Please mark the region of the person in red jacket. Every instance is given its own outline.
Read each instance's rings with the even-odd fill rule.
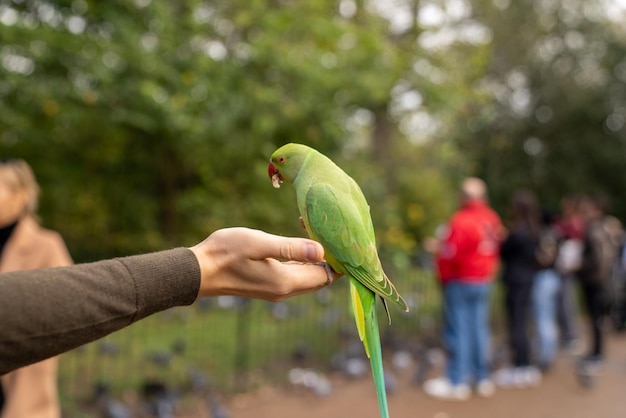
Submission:
[[[444,328],[444,339],[448,355],[445,376],[429,380],[424,383],[424,389],[427,394],[440,399],[465,400],[471,396],[470,384],[475,383],[478,394],[482,396],[491,396],[496,390],[489,373],[489,297],[492,282],[498,269],[500,240],[503,234],[503,228],[499,215],[488,205],[486,184],[480,179],[471,177],[464,180],[461,186],[460,194],[461,206],[441,232],[440,243],[436,255],[437,269],[443,292]]]

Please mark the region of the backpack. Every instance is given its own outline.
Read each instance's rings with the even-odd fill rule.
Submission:
[[[559,252],[559,244],[557,239],[552,230],[546,229],[540,234],[535,252],[535,260],[540,268],[545,269],[553,267],[557,259]]]

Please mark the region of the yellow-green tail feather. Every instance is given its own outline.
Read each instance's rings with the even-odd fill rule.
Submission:
[[[350,289],[352,306],[359,336],[364,345],[365,351],[370,360],[371,367],[377,395],[380,413],[382,418],[389,418],[388,408],[385,387],[383,363],[382,362],[382,355],[376,310],[376,295],[356,280],[351,278],[350,281]]]

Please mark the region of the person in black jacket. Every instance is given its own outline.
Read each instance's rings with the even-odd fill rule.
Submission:
[[[505,308],[507,319],[508,338],[512,367],[499,370],[494,375],[495,383],[503,388],[533,386],[539,383],[541,375],[537,368],[531,367],[530,358],[530,345],[527,327],[531,304],[531,294],[534,276],[538,270],[535,257],[540,230],[540,214],[535,196],[531,191],[521,190],[514,193],[511,200],[508,225],[509,233],[501,246],[500,256],[503,263],[502,283],[504,287],[505,297]]]
[[[596,196],[591,198],[585,198],[581,205],[586,224],[583,246],[582,260],[578,275],[581,283],[584,302],[589,320],[591,335],[591,348],[584,360],[585,365],[592,369],[599,367],[604,356],[603,323],[608,313],[612,274],[618,258],[619,247],[623,232],[621,224],[616,218],[606,215],[607,202],[603,196]]]

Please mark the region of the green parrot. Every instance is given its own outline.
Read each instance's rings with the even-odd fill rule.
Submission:
[[[408,306],[384,272],[378,256],[373,225],[368,204],[358,184],[329,158],[308,146],[292,143],[280,147],[271,156],[268,172],[274,187],[278,189],[283,181],[291,182],[295,186],[298,207],[304,226],[309,236],[323,245],[327,264],[336,272],[349,277],[351,301],[359,336],[369,357],[375,384],[381,416],[385,418],[389,417],[384,381],[384,376],[376,307],[376,295],[380,296],[390,322],[387,303],[391,302],[408,313]]]

